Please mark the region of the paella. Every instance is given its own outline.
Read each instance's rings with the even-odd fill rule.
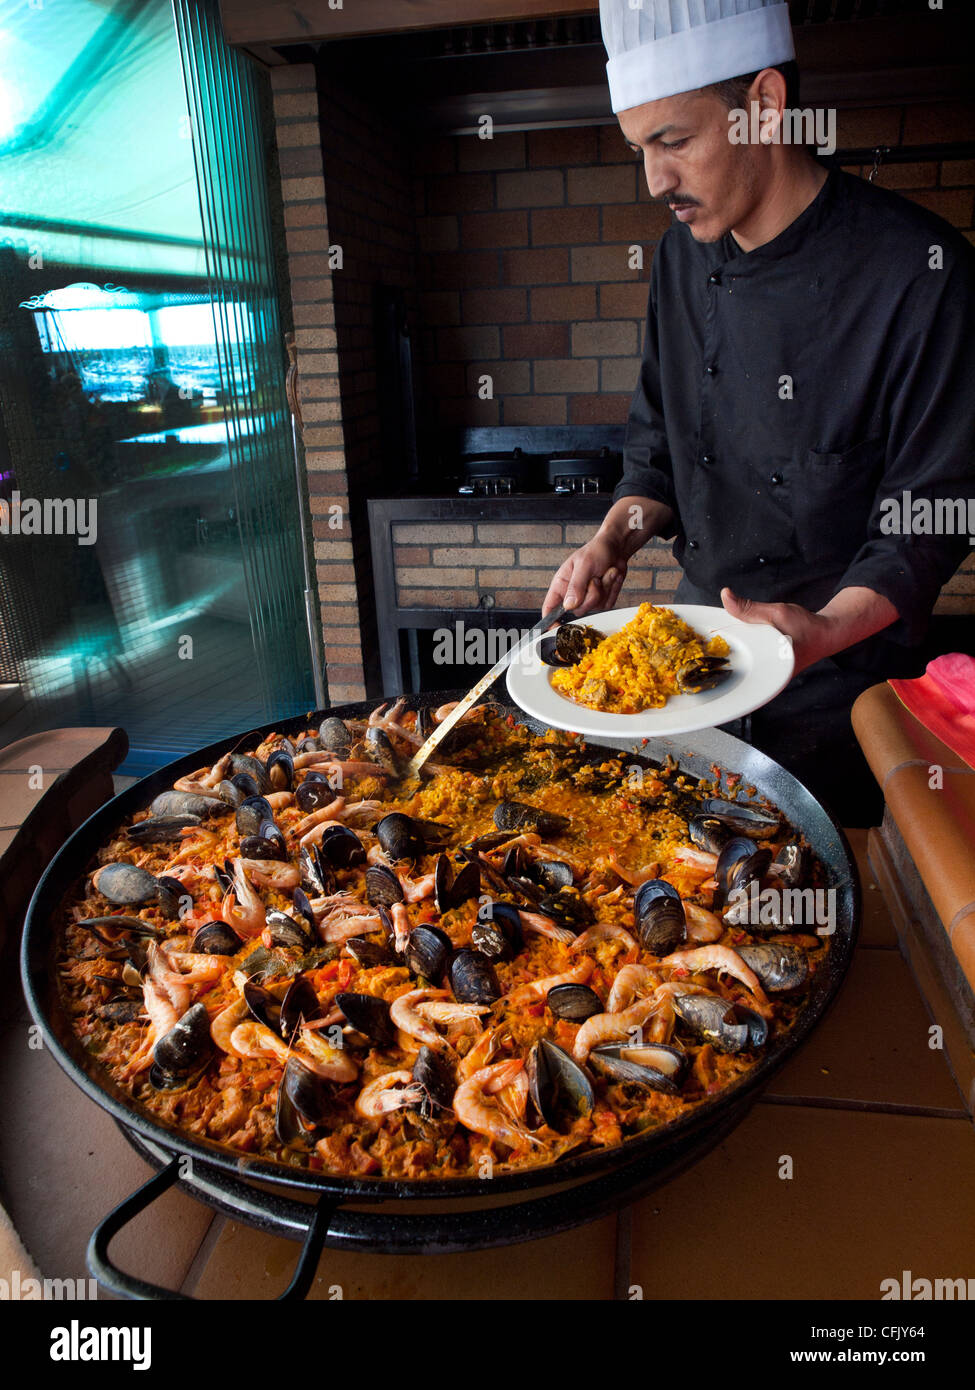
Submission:
[[[670,695],[695,694],[715,686],[728,672],[729,645],[719,633],[705,638],[670,609],[643,602],[632,619],[609,636],[590,626],[576,623],[565,624],[541,646],[544,661],[557,668],[551,678],[552,687],[563,696],[592,709],[628,715],[665,706]]]
[[[242,744],[163,792],[119,828],[63,902],[57,945],[57,983],[62,1005],[95,1070],[105,1072],[133,1105],[174,1130],[241,1154],[347,1177],[469,1178],[553,1163],[565,1155],[612,1147],[677,1120],[744,1077],[795,1020],[831,945],[800,907],[822,889],[824,869],[777,809],[716,767],[712,781],[689,778],[674,763],[587,745],[569,733],[537,735],[487,703],[469,712],[421,783],[403,779],[407,758],[448,709],[412,712],[399,702],[358,721],[326,717],[317,727]]]

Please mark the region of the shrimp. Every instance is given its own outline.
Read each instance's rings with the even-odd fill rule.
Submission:
[[[262,860],[242,859],[241,864],[256,884],[279,891],[292,890],[300,886],[300,874],[298,869],[292,864],[274,860]]]
[[[417,1012],[417,1006],[421,1001],[449,998],[448,991],[440,990],[419,989],[410,991],[394,1000],[390,1006],[390,1016],[395,1026],[403,1032],[436,1050],[443,1050],[447,1047],[446,1040]]]
[[[182,982],[186,985],[212,981],[220,978],[228,967],[228,957],[180,950],[169,950],[170,958],[179,969]]]
[[[697,972],[713,970],[730,975],[744,985],[754,997],[757,1010],[765,1016],[771,1016],[772,1008],[757,977],[740,956],[730,947],[711,944],[694,949],[675,952],[661,959],[660,966]]]
[[[467,1079],[475,1072],[494,1060],[501,1048],[511,1035],[507,1025],[502,1024],[491,1028],[480,1034],[458,1065],[457,1074],[461,1080]]]
[[[624,965],[618,973],[613,982],[607,1003],[607,1013],[617,1013],[625,1009],[638,997],[646,997],[660,982],[659,974],[650,967],[637,964]]]
[[[580,1027],[573,1046],[573,1057],[580,1063],[585,1062],[591,1050],[601,1044],[625,1040],[636,1030],[641,1030],[644,1024],[663,1007],[675,994],[708,993],[706,989],[676,981],[660,984],[650,996],[634,1003],[622,1011],[599,1014],[587,1019]]]
[[[611,940],[617,941],[624,945],[627,950],[635,948],[636,942],[633,936],[623,927],[614,923],[597,923],[575,938],[568,948],[571,953],[586,949],[600,942]]]
[[[343,943],[352,937],[380,929],[384,925],[381,918],[378,914],[364,913],[349,914],[341,912],[331,914],[318,924],[318,933],[321,940],[328,944]]]
[[[408,1070],[400,1069],[384,1073],[367,1084],[359,1094],[355,1102],[355,1110],[361,1116],[368,1119],[380,1118],[384,1114],[403,1108],[423,1099],[422,1087],[412,1084],[412,1074]]]
[[[523,1066],[511,1081],[506,1082],[503,1076],[489,1083],[485,1088],[488,1094],[496,1095],[498,1105],[515,1124],[522,1124],[526,1118],[529,1093],[529,1083],[526,1071]]]
[[[518,986],[506,998],[512,1003],[520,1003],[530,999],[544,997],[553,988],[562,984],[578,984],[585,983],[593,973],[595,963],[587,956],[583,956],[575,966],[568,971],[534,980]]]
[[[626,883],[635,888],[639,886],[644,882],[659,876],[660,864],[655,862],[642,869],[628,870],[620,864],[615,851],[610,851],[606,856],[607,861],[614,872]]]
[[[525,1064],[518,1058],[495,1063],[480,1069],[459,1085],[453,1098],[453,1108],[458,1121],[470,1130],[519,1152],[531,1147],[541,1147],[541,1141],[530,1133],[522,1124],[508,1118],[501,1109],[488,1103],[486,1099],[489,1087],[496,1093],[513,1083]]]
[[[228,752],[210,769],[203,768],[188,776],[178,779],[173,786],[174,790],[196,794],[218,800],[223,800],[216,788],[225,777],[233,753]]]
[[[301,847],[306,849],[310,846],[319,843],[326,830],[343,824],[340,820],[333,817],[319,819],[310,830],[300,836],[299,843]],[[334,802],[330,804],[334,808]],[[332,808],[322,808],[326,810]]]
[[[301,820],[294,828],[294,833],[300,837],[304,837],[314,828],[325,822],[333,822],[345,808],[346,800],[344,796],[337,796],[328,804],[312,812]],[[307,843],[302,838],[301,843]]]
[[[264,904],[247,879],[241,858],[233,860],[233,890],[224,897],[221,907],[221,918],[239,935],[246,938],[259,936],[266,925],[266,910]]]
[[[359,1071],[354,1060],[320,1039],[315,1038],[314,1052],[310,1046],[308,1054],[289,1046],[265,1025],[254,1020],[239,1023],[233,1030],[229,1039],[231,1050],[242,1057],[259,1058],[271,1055],[283,1068],[292,1056],[311,1071],[327,1080],[344,1081],[354,1080]],[[301,1042],[311,1043],[312,1034],[306,1036],[302,1029]]]
[[[695,904],[685,901],[684,907],[688,939],[698,943],[712,943],[718,941],[724,933],[725,927],[721,920],[712,912]]]
[[[394,903],[390,909],[390,913],[393,925],[394,937],[394,951],[399,952],[405,951],[411,929],[409,917],[405,906],[401,903]]]
[[[239,997],[212,1019],[210,1029],[211,1037],[216,1046],[225,1053],[241,1056],[246,1054],[237,1053],[231,1044],[231,1036],[236,1026],[246,1018],[249,1012],[248,1006],[243,997]]]
[[[138,1049],[129,1059],[120,1075],[122,1080],[130,1080],[152,1065],[155,1043],[178,1022],[180,1016],[162,986],[150,975],[143,983],[143,998],[150,1025],[149,1030]]]
[[[276,811],[290,807],[294,802],[293,792],[281,790],[268,793],[265,798],[268,802],[272,809]]]
[[[490,1012],[491,1006],[455,1002],[448,1000],[437,1000],[430,999],[417,1003],[416,1010],[421,1016],[441,1025],[464,1023],[477,1020],[479,1016]]]
[[[404,875],[397,875],[404,892],[405,902],[412,902],[419,901],[432,896],[435,890],[436,873],[432,872],[413,881]]]
[[[550,918],[538,913],[524,911],[519,909],[518,913],[521,924],[524,930],[535,932],[548,938],[568,945],[576,940],[575,934],[567,928],[561,927]]]
[[[165,945],[154,942],[150,942],[147,948],[147,958],[150,976],[164,996],[168,999],[180,1018],[190,1006],[190,986],[180,972],[177,964],[171,957]]]
[[[675,863],[686,869],[699,870],[704,877],[713,875],[718,861],[718,855],[689,846],[678,848],[672,856]]]

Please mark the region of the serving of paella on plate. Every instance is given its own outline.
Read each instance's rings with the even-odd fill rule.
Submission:
[[[466,1179],[551,1164],[566,1155],[609,1149],[678,1121],[743,1078],[794,1022],[830,951],[829,938],[794,923],[784,904],[823,884],[824,868],[778,810],[714,768],[713,782],[553,731],[538,736],[488,704],[476,707],[452,733],[422,783],[403,781],[403,767],[429,729],[400,702],[358,720],[331,718],[290,738],[274,733],[239,747],[177,782],[119,827],[65,899],[57,933],[57,986],[63,1008],[95,1071],[108,1075],[135,1108],[179,1132],[243,1155],[347,1177]],[[739,904],[758,892],[762,913],[742,915]]]

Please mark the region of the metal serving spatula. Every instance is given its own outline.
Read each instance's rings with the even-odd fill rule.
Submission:
[[[408,764],[404,772],[404,779],[418,777],[420,769],[440,743],[465,714],[519,655],[526,650],[534,639],[555,624],[574,620],[575,614],[561,606],[544,615],[540,621],[482,677],[458,703],[454,709],[437,727],[421,746]]]

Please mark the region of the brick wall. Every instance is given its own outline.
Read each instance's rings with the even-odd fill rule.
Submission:
[[[287,243],[303,387],[304,435],[331,699],[358,698],[374,680],[375,620],[363,503],[400,485],[384,471],[379,443],[370,293],[380,281],[415,288],[416,360],[422,435],[450,426],[623,423],[636,377],[653,249],[670,222],[669,213],[650,202],[640,166],[614,125],[497,135],[493,142],[465,137],[408,138],[333,81],[317,97],[311,64],[271,70]],[[395,538],[399,603],[411,606],[473,606],[490,593],[499,606],[535,608],[556,566],[591,530],[577,525],[429,527],[403,523]],[[941,104],[839,111],[838,142],[846,148],[975,140],[975,104]],[[975,242],[975,160],[884,166],[877,180],[940,214]],[[656,543],[633,559],[624,599],[671,599],[679,576],[667,545]],[[938,612],[975,612],[975,555],[943,592]],[[329,505],[341,505],[347,522],[339,533],[328,528]],[[326,248],[343,245],[344,269],[330,273]],[[643,268],[628,264],[632,245],[643,247]],[[484,375],[494,384],[491,398],[478,397]]]

